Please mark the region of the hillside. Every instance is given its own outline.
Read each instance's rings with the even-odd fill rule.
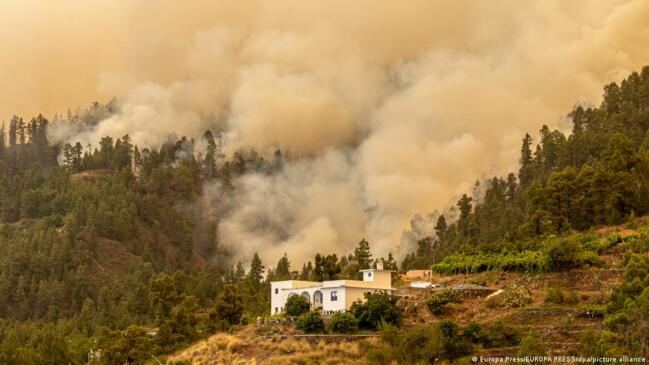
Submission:
[[[478,273],[451,275],[434,275],[430,280],[449,288],[464,288],[462,302],[446,305],[442,314],[432,315],[426,303],[431,296],[446,290],[442,288],[424,289],[409,288],[406,284],[399,292],[398,307],[403,314],[401,325],[402,331],[422,325],[432,328],[448,321],[457,325],[460,336],[466,335],[478,326],[490,336],[490,341],[473,345],[466,355],[490,357],[517,356],[524,352],[521,340],[533,334],[539,338],[538,347],[544,349],[542,353],[528,355],[560,356],[595,355],[588,340],[607,330],[609,324],[603,319],[611,305],[611,296],[628,278],[625,267],[631,252],[636,251],[640,241],[645,248],[649,238],[649,224],[644,223],[637,227],[637,222],[647,220],[641,217],[635,224],[605,227],[583,235],[583,240],[591,239],[604,247],[598,254],[599,262],[596,266],[570,268],[563,270],[537,273],[495,270]],[[383,361],[373,355],[371,349],[385,346],[384,332],[363,331],[360,335],[305,335],[291,325],[276,325],[253,324],[236,330],[228,334],[218,334],[191,346],[169,357],[167,364],[370,364]],[[454,363],[471,362],[461,356],[446,360]],[[492,295],[487,296],[472,288],[490,288]],[[513,292],[519,295],[508,296]]]
[[[602,103],[597,107],[577,106],[567,114],[574,126],[570,135],[542,126],[537,144],[528,133],[523,136],[518,171],[488,179],[461,196],[447,215],[439,214],[428,233],[413,237],[412,251],[398,264],[392,252],[377,257],[369,241],[359,236],[355,249],[347,241],[348,252],[331,252],[332,247],[311,247],[301,267],[291,266],[292,252],[285,252],[275,264],[262,261],[255,249],[274,250],[262,237],[291,237],[286,227],[295,217],[282,220],[260,196],[249,197],[251,184],[271,180],[277,186],[303,164],[278,148],[268,157],[247,146],[225,155],[222,134],[207,131],[197,138],[171,137],[157,148],[135,146],[129,135],[101,138],[97,146],[74,143],[53,143],[47,138],[51,122],[41,115],[27,121],[15,115],[0,133],[0,364],[83,364],[91,354],[102,354],[92,361],[102,364],[146,363],[216,334],[232,331],[261,363],[281,350],[245,337],[258,317],[268,321],[271,282],[289,280],[321,281],[359,278],[359,270],[377,266],[400,272],[431,268],[452,289],[457,285],[488,285],[504,292],[487,304],[476,298],[462,299],[462,290],[442,290],[403,300],[396,311],[392,297],[379,295],[371,299],[390,314],[393,324],[380,327],[380,315],[360,304],[349,314],[338,316],[334,332],[374,331],[381,327],[381,341],[357,345],[311,346],[314,355],[335,359],[328,351],[348,353],[344,359],[364,358],[376,362],[461,361],[473,350],[488,353],[570,353],[580,348],[602,355],[646,355],[649,293],[649,240],[644,218],[649,212],[649,66],[620,82],[605,85]],[[80,123],[79,128],[95,126],[115,111],[114,106],[97,104],[59,123]],[[223,220],[237,215],[247,236],[225,242]],[[302,320],[315,332],[324,330],[316,312]],[[278,188],[267,193],[280,198],[291,195]],[[255,201],[262,201],[263,210],[247,210]],[[246,252],[249,267],[235,260]]]

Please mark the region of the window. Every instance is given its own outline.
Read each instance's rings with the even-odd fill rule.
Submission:
[[[337,301],[338,297],[337,296],[337,291],[332,291],[331,294],[331,301]]]
[[[367,275],[368,277],[372,277],[372,272],[368,272]]]
[[[278,294],[279,290],[278,288],[275,288],[275,294]]]

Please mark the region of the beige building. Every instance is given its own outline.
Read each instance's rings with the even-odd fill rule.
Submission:
[[[359,270],[363,273],[363,280],[336,280],[317,282],[294,280],[271,282],[271,314],[278,314],[282,312],[289,297],[293,295],[300,295],[306,298],[313,308],[322,308],[323,313],[328,314],[348,310],[355,301],[364,299],[365,293],[381,292],[390,292],[394,290],[391,284],[391,270],[382,270],[382,264],[376,269]]]

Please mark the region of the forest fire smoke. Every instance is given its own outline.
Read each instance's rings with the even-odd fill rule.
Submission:
[[[51,140],[96,143],[104,134],[116,137],[129,134],[139,146],[160,146],[171,133],[197,138],[207,129],[223,131],[227,153],[247,145],[268,156],[279,147],[294,159],[276,176],[245,175],[232,201],[234,207],[220,223],[220,241],[232,249],[238,259],[247,260],[258,251],[264,261],[274,261],[286,251],[297,264],[317,251],[346,253],[364,236],[378,255],[397,251],[401,234],[413,215],[444,207],[456,195],[470,191],[474,180],[494,164],[504,171],[515,169],[523,133],[536,130],[540,122],[564,129],[562,119],[576,102],[598,104],[603,83],[617,81],[649,59],[649,5],[647,1],[544,2],[406,1],[334,1],[261,0],[225,1],[123,0],[87,3],[80,0],[65,0],[40,8],[35,0],[0,4],[5,20],[0,26],[0,84],[16,84],[15,90],[0,90],[2,119],[13,113],[57,112],[68,107],[117,96],[119,111],[90,129],[51,128]],[[45,47],[37,54],[19,44],[38,40]],[[40,27],[34,14],[49,18],[48,28]],[[76,9],[77,18],[70,19],[70,6]]]

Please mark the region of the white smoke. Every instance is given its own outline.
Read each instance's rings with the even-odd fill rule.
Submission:
[[[494,164],[504,171],[515,168],[523,133],[534,133],[543,122],[555,127],[576,101],[599,103],[602,86],[640,67],[649,57],[649,3],[645,1],[590,1],[496,2],[411,0],[406,3],[376,0],[342,1],[248,0],[236,1],[114,0],[100,12],[90,9],[79,0],[66,0],[44,20],[51,26],[21,33],[21,13],[33,14],[34,0],[0,6],[10,15],[6,33],[0,28],[0,47],[5,52],[0,60],[0,86],[15,83],[14,71],[37,66],[52,73],[21,81],[57,93],[58,107],[84,101],[66,81],[98,85],[87,97],[120,95],[119,111],[88,130],[52,129],[53,140],[96,143],[104,134],[119,137],[128,133],[139,146],[158,146],[172,134],[196,138],[209,128],[225,131],[225,145],[229,153],[242,146],[252,146],[266,156],[279,147],[297,159],[280,175],[271,177],[252,175],[241,178],[231,213],[221,222],[220,239],[245,261],[256,250],[267,260],[275,260],[286,251],[297,262],[318,251],[346,253],[364,236],[380,256],[395,250],[401,234],[414,214],[434,211],[462,193],[471,191],[474,179]],[[83,67],[84,57],[34,57],[17,52],[2,34],[11,34],[11,42],[30,44],[34,35],[67,45],[78,33],[89,39],[94,30],[103,43],[83,44],[93,62]],[[18,104],[29,95],[21,86],[9,93],[0,90],[0,98]],[[78,6],[85,20],[79,28],[65,16]],[[70,63],[78,66],[83,83],[57,69],[68,70]],[[92,20],[100,15],[117,21],[114,30],[105,19],[94,29]],[[33,64],[22,62],[28,56],[35,59]]]

